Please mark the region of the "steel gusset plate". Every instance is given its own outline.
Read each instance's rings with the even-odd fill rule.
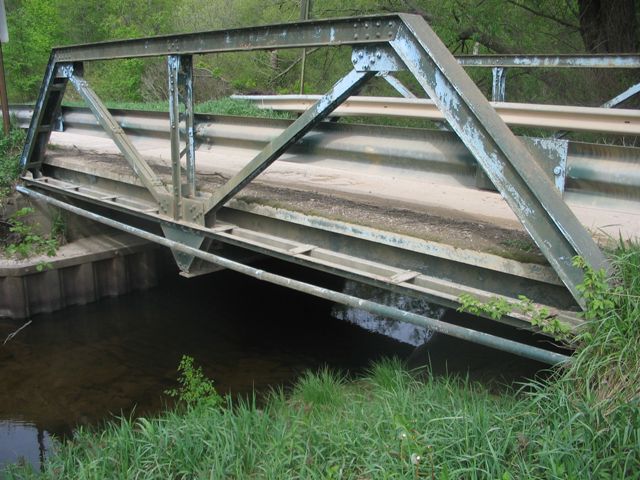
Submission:
[[[476,159],[579,304],[584,308],[584,300],[577,287],[583,280],[583,272],[572,264],[573,257],[582,256],[594,269],[609,268],[606,259],[592,238],[563,200],[559,193],[529,152],[505,124],[475,84],[429,26],[423,18],[412,15],[401,15],[403,24],[395,38],[389,42],[429,96],[443,113],[447,121]]]

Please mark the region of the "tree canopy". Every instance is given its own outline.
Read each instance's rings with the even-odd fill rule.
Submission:
[[[317,18],[401,11],[424,15],[453,53],[522,53],[637,52],[640,47],[639,23],[640,9],[636,0],[354,0],[347,2],[336,0],[314,0],[311,5],[311,18]],[[10,101],[34,101],[52,46],[172,33],[182,33],[298,20],[301,0],[104,0],[6,0],[10,42],[4,46]],[[300,51],[281,51],[201,56],[196,59],[196,85],[198,98],[202,100],[237,92],[293,93],[299,90]],[[521,72],[510,73],[508,93],[511,100],[526,100],[534,94],[549,102],[563,100],[568,103],[596,104],[615,94],[638,75],[631,73],[621,79],[592,72],[584,76],[545,71],[525,75]],[[87,69],[87,76],[100,95],[109,100],[134,101],[152,101],[166,98],[164,59],[133,59],[92,64]],[[305,90],[312,93],[322,92],[348,68],[349,51],[344,47],[310,52],[307,62]],[[487,92],[490,87],[490,71],[472,71],[474,78]],[[384,93],[386,87],[382,81],[370,87]]]

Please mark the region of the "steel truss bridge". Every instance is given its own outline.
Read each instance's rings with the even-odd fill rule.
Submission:
[[[421,17],[405,14],[334,19],[118,41],[58,48],[52,51],[36,105],[16,109],[19,119],[30,124],[21,161],[23,175],[20,193],[170,248],[183,275],[207,273],[209,263],[343,304],[549,363],[566,361],[565,355],[317,286],[258,269],[243,260],[250,251],[447,307],[458,308],[464,294],[483,302],[499,297],[515,307],[495,320],[519,328],[533,329],[530,312],[517,308],[520,293],[549,310],[549,315],[577,330],[583,322],[579,314],[586,305],[579,288],[584,273],[571,262],[578,255],[593,269],[611,269],[598,243],[600,232],[634,239],[640,229],[640,148],[583,143],[564,140],[557,130],[583,130],[637,136],[640,129],[640,111],[610,109],[639,91],[637,84],[598,109],[504,104],[504,69],[525,67],[590,68],[640,68],[639,55],[561,56],[479,56],[455,58]],[[301,112],[295,121],[200,115],[194,113],[193,55],[212,53],[337,46],[353,48],[348,72],[326,94],[315,97],[252,98],[270,107]],[[108,110],[84,76],[84,64],[93,61],[158,56],[167,57],[169,113]],[[322,122],[330,116],[366,115],[382,113],[436,119],[444,128],[431,130]],[[376,99],[354,96],[374,76],[383,76],[406,98]],[[494,103],[490,103],[467,74],[464,67],[492,67]],[[418,99],[393,76],[398,70],[411,72],[429,99]],[[548,138],[517,137],[506,124],[535,126],[552,130]],[[83,98],[88,108],[62,107],[63,94],[70,85]]]

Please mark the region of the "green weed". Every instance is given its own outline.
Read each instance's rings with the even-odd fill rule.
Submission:
[[[35,226],[24,221],[25,217],[33,213],[34,209],[27,207],[18,210],[6,220],[9,234],[5,240],[4,250],[7,255],[24,259],[39,255],[55,256],[60,243],[57,239],[48,235],[42,235],[36,232]],[[45,268],[51,266],[46,262],[42,262],[37,265],[37,270],[41,271]]]
[[[194,408],[197,406],[207,406],[205,407],[219,406],[222,402],[222,398],[216,391],[213,383],[210,379],[206,378],[201,368],[194,365],[194,358],[185,355],[182,358],[178,367],[179,376],[178,380],[180,388],[167,390],[166,393],[170,396],[177,399],[189,408]]]

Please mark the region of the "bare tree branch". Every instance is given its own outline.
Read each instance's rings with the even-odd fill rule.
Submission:
[[[269,81],[272,85],[280,78],[285,75],[299,63],[301,62],[302,58],[303,57],[299,57],[291,63],[288,67],[277,75],[270,79]],[[317,48],[314,48],[307,50],[307,54],[306,52],[307,57],[317,50],[319,49]]]
[[[518,2],[514,0],[506,0],[511,4],[527,11],[537,16],[551,20],[559,24],[575,30],[580,30],[580,26],[576,24],[571,23],[538,10],[532,8]]]
[[[513,51],[513,48],[506,45],[496,38],[476,29],[473,27],[469,27],[462,30],[458,35],[458,39],[462,42],[472,39],[478,42],[494,52],[499,54],[518,53]]]
[[[22,330],[32,323],[32,320],[30,320],[27,322],[15,331],[9,334],[6,338],[3,343],[3,345],[5,345],[11,340]]]

